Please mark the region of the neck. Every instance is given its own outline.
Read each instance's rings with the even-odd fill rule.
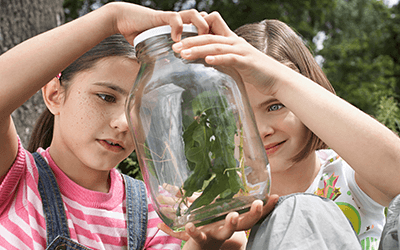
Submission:
[[[58,154],[53,151],[51,146],[49,152],[54,161],[61,170],[73,181],[77,184],[89,190],[100,192],[107,193],[109,192],[110,184],[110,171],[103,171],[95,170],[87,166],[83,166],[81,162],[77,161],[73,162],[74,157],[69,157],[62,154]]]
[[[280,196],[286,195],[299,192],[305,192],[314,180],[320,169],[321,164],[318,158],[315,153],[311,153],[308,157],[299,162],[293,163],[293,165],[283,171],[279,172],[271,172],[271,194],[277,194]]]

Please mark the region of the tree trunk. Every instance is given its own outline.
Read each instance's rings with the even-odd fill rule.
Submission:
[[[61,25],[64,21],[63,0],[0,0],[0,54],[5,52],[9,49],[21,42],[55,27]],[[23,145],[27,147],[30,135],[36,120],[45,107],[40,90],[19,108],[13,112],[12,116]]]

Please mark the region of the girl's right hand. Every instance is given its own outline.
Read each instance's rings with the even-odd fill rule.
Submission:
[[[104,7],[110,9],[113,14],[114,19],[113,22],[113,27],[114,33],[119,33],[125,36],[128,42],[133,43],[133,39],[141,32],[154,27],[165,25],[170,25],[172,29],[172,38],[175,42],[180,41],[181,34],[184,22],[187,24],[192,23],[197,27],[199,34],[206,34],[209,30],[209,25],[197,10],[185,10],[180,12],[164,11],[159,11],[133,4],[120,2],[112,2],[104,6]]]

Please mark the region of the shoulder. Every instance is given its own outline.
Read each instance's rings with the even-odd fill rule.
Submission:
[[[333,189],[338,191],[339,200],[343,199],[343,197],[347,197],[347,195],[355,201],[361,207],[365,210],[367,210],[371,213],[377,213],[382,211],[383,207],[376,202],[372,199],[361,189],[356,181],[355,176],[355,172],[351,166],[338,155],[335,151],[330,149],[326,150],[320,150],[316,152],[321,161],[321,170],[319,176],[320,180],[325,184],[327,188],[332,187]]]
[[[146,187],[143,181],[139,180],[136,179],[127,175],[121,173],[122,178],[123,176],[124,184],[125,182],[127,192],[133,192],[137,195],[139,195],[143,197],[147,197],[147,194]],[[116,169],[113,169],[114,172],[118,172],[119,173]]]
[[[38,179],[38,173],[34,159],[31,153],[24,148],[20,140],[18,138],[18,151],[17,156],[13,164],[7,174],[2,178],[0,188],[0,194],[7,193],[5,194],[10,194],[10,191],[15,190],[16,185],[19,183],[22,178],[34,181],[37,185]],[[7,190],[11,188],[11,190]]]

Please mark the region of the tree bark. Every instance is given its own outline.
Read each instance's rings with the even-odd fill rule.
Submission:
[[[0,0],[0,55],[9,49],[27,39],[51,29],[64,23],[65,18],[62,4],[64,0]],[[27,147],[31,132],[38,116],[41,114],[45,107],[40,90],[19,108],[13,112],[12,116],[19,135],[23,145]]]

